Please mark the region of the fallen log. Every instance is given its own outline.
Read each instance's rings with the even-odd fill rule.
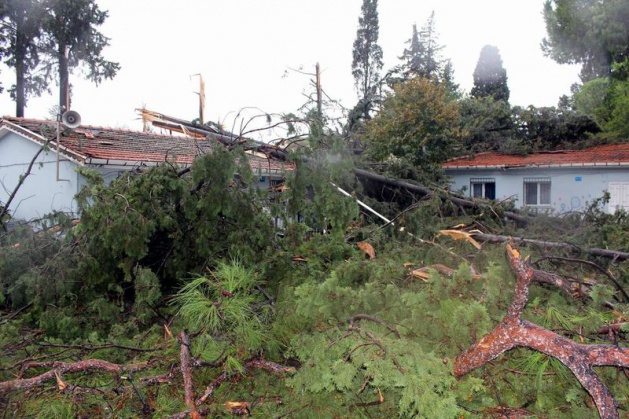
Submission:
[[[511,242],[517,244],[527,244],[539,246],[545,248],[558,248],[570,251],[574,253],[585,253],[593,256],[597,256],[619,260],[625,260],[629,259],[629,253],[615,250],[595,248],[584,248],[573,244],[562,242],[555,242],[531,239],[509,236],[489,234],[479,233],[470,233],[473,238],[480,241],[492,243],[506,243]]]
[[[362,169],[358,168],[354,168],[354,173],[357,177],[372,180],[387,185],[408,190],[408,191],[422,195],[422,196],[431,197],[435,195],[435,191],[425,187],[401,180],[389,178],[385,176]],[[457,205],[464,208],[473,208],[477,207],[484,208],[490,208],[491,206],[487,204],[458,197],[452,194],[446,194],[444,193],[440,195]],[[524,224],[528,223],[530,220],[528,217],[508,211],[504,213],[505,217],[514,221]]]
[[[569,368],[592,398],[601,418],[619,418],[618,407],[610,391],[594,371],[594,367],[601,366],[629,367],[629,349],[611,345],[596,345],[580,344],[535,324],[521,319],[522,312],[528,301],[528,289],[534,278],[534,272],[511,246],[507,244],[507,252],[510,264],[517,277],[516,287],[512,303],[502,321],[488,334],[457,357],[454,364],[454,375],[460,377],[484,365],[505,352],[517,347],[526,347],[543,353],[556,359]]]

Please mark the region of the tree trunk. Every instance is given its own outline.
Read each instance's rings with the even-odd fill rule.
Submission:
[[[387,185],[405,189],[411,192],[420,194],[429,197],[433,196],[435,192],[428,188],[400,180],[390,178],[362,169],[354,168],[354,172],[357,177],[368,179]],[[489,207],[489,205],[454,196],[450,194],[446,195],[444,193],[444,198],[449,200],[459,206],[464,208],[485,207]],[[510,212],[505,212],[505,217],[514,221],[525,224],[529,221],[527,217]]]
[[[25,76],[26,66],[25,62],[26,56],[27,41],[25,33],[25,23],[26,17],[23,3],[18,3],[19,8],[16,12],[16,35],[14,56],[15,58],[16,84],[15,96],[16,104],[16,117],[24,117],[24,112],[26,100],[25,89]]]
[[[58,53],[59,57],[59,70],[60,90],[59,101],[60,113],[70,110],[69,77],[69,70],[68,47],[64,44],[60,44]]]

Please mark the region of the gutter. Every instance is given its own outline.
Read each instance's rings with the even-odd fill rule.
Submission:
[[[629,162],[600,162],[598,163],[577,163],[555,164],[524,165],[477,165],[455,166],[445,166],[444,170],[459,170],[482,169],[495,169],[499,170],[518,169],[554,168],[570,168],[574,167],[585,168],[608,167],[625,167],[629,168]]]

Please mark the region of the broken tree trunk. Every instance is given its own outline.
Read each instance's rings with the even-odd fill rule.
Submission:
[[[196,419],[200,418],[194,399],[194,388],[192,374],[191,358],[192,358],[190,350],[190,339],[188,333],[184,330],[178,336],[181,345],[180,352],[181,372],[182,372],[184,387],[184,395],[185,403],[190,409],[190,416],[192,419]]]
[[[611,345],[594,345],[580,344],[530,322],[521,319],[522,312],[528,301],[528,288],[534,277],[534,272],[511,246],[507,244],[507,251],[510,264],[517,277],[516,288],[512,303],[502,321],[487,335],[455,358],[454,375],[460,377],[485,364],[507,351],[516,347],[526,347],[543,353],[557,359],[569,368],[585,389],[592,397],[601,418],[620,418],[617,405],[610,391],[600,379],[593,368],[599,366],[629,367],[629,349]]]
[[[357,177],[363,178],[378,182],[387,185],[405,189],[411,192],[420,194],[429,197],[435,195],[435,191],[425,187],[404,181],[390,178],[362,169],[354,168],[354,172]],[[446,199],[463,208],[485,207],[489,208],[489,205],[461,198],[451,194],[443,194]],[[512,212],[504,212],[506,218],[525,224],[529,221],[528,217],[523,216]]]
[[[494,243],[504,243],[511,242],[517,244],[529,244],[547,248],[559,248],[569,250],[574,253],[586,253],[591,255],[609,258],[617,260],[625,260],[629,259],[629,253],[620,251],[596,248],[583,248],[570,243],[560,242],[554,242],[530,239],[519,237],[477,233],[469,233],[473,238],[479,241]]]

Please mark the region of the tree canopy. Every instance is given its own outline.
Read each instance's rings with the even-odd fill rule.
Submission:
[[[98,84],[104,80],[113,78],[120,68],[118,63],[106,60],[103,56],[104,49],[109,45],[109,39],[97,30],[106,20],[107,12],[100,9],[94,0],[8,0],[4,5],[3,17],[10,27],[9,35],[10,45],[7,51],[8,58],[7,64],[16,70],[16,84],[12,89],[12,95],[16,101],[16,116],[24,116],[24,108],[29,95],[39,95],[50,90],[49,85],[56,78],[59,85],[59,109],[70,109],[70,84],[69,77],[73,69],[80,67],[84,68],[86,78]]]
[[[545,54],[559,63],[576,64],[582,64],[581,77],[582,81],[586,82],[595,78],[609,76],[612,69],[612,64],[624,61],[629,52],[629,3],[622,0],[546,0],[543,12],[548,35],[542,42],[542,49]]]
[[[355,80],[355,84],[360,100],[366,102],[370,101],[377,92],[380,71],[383,66],[383,54],[382,49],[378,44],[379,33],[378,4],[378,0],[363,0],[356,37],[353,46],[352,74]]]
[[[509,102],[509,96],[510,92],[508,86],[506,69],[504,69],[501,57],[497,47],[491,45],[487,45],[482,48],[479,59],[473,74],[474,84],[469,95],[476,98],[491,97],[495,100]]]
[[[440,165],[457,152],[461,135],[457,125],[459,110],[455,101],[451,99],[446,86],[430,79],[417,77],[394,85],[392,92],[387,95],[377,116],[367,124],[364,137],[367,143],[366,154],[377,161],[393,163],[403,161],[413,167],[416,175],[425,180],[439,179]]]

